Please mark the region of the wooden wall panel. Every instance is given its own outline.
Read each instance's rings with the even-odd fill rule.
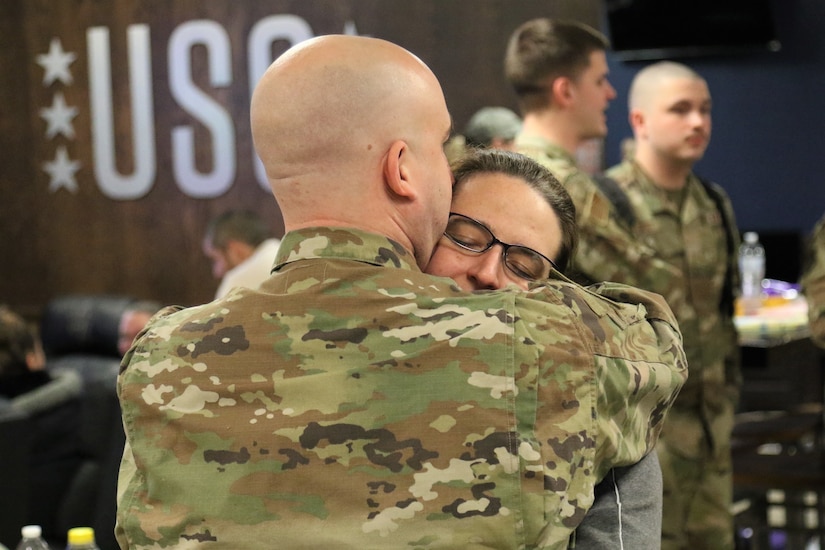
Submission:
[[[388,39],[410,49],[430,65],[441,80],[456,125],[459,129],[476,109],[489,103],[514,107],[513,98],[502,77],[502,58],[507,37],[519,23],[536,16],[572,17],[598,26],[600,19],[599,0],[414,0],[209,0],[5,0],[0,3],[0,59],[3,69],[0,84],[0,235],[0,300],[33,317],[50,298],[65,293],[119,293],[189,306],[210,300],[217,284],[201,251],[201,234],[210,217],[228,208],[251,208],[269,220],[276,235],[283,233],[282,218],[273,197],[256,180],[248,119],[250,35],[257,25],[273,16],[292,15],[315,35],[349,31]],[[102,142],[113,144],[115,171],[127,177],[136,170],[154,170],[147,193],[139,197],[117,198],[104,190],[112,181],[98,176],[93,135],[95,103],[89,76],[98,80],[106,69],[90,59],[88,47],[93,27],[108,31],[111,64],[113,133]],[[154,159],[150,166],[136,160],[135,149],[128,34],[139,28],[148,29],[150,51],[140,59],[151,61],[149,96],[153,104],[151,142]],[[216,152],[235,160],[229,188],[216,196],[198,197],[174,174],[173,165],[182,153],[174,147],[172,133],[180,126],[191,128],[194,137],[196,170],[210,174]],[[215,87],[210,62],[215,54],[197,44],[185,56],[169,54],[173,35],[199,21],[228,39],[229,81]],[[173,94],[173,80],[184,77],[231,119],[234,152],[217,147],[203,110],[188,108]],[[45,70],[37,61],[55,39],[76,58],[67,65],[71,78],[44,83]],[[77,114],[70,119],[72,133],[64,130],[49,138],[42,110],[51,108],[59,94]],[[70,161],[79,163],[72,186],[54,186],[43,164],[54,161],[59,150],[65,150]],[[290,45],[287,40],[275,40],[269,48],[273,59]],[[191,74],[181,74],[183,58],[190,60]]]

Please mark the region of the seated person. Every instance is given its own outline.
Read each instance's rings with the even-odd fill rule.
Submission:
[[[810,257],[801,280],[803,291],[808,303],[809,324],[813,341],[819,345],[825,347],[825,216],[823,216],[817,224],[813,232],[810,244]]]
[[[127,295],[93,294],[65,294],[48,301],[41,317],[40,333],[50,370],[56,368],[72,370],[78,373],[86,384],[102,381],[114,389],[121,358],[150,317],[162,307],[157,301],[137,299]]]
[[[215,295],[216,299],[222,297],[235,287],[256,288],[269,277],[281,241],[273,237],[267,224],[255,212],[244,210],[229,210],[211,220],[206,230],[202,245],[204,253],[211,262],[213,276],[221,281]]]
[[[0,409],[7,407],[23,412],[32,419],[29,495],[44,495],[61,494],[67,489],[72,477],[82,460],[78,432],[81,404],[82,385],[80,376],[72,370],[48,371],[39,335],[17,314],[7,307],[0,305]],[[48,498],[30,498],[26,522],[43,526],[44,533],[52,533],[59,502]]]
[[[437,245],[426,271],[432,274],[452,277],[465,290],[498,289],[512,284],[527,290],[530,281],[546,279],[554,268],[563,273],[573,255],[578,239],[574,204],[565,189],[547,169],[525,156],[494,150],[471,152],[453,166],[455,181],[450,217],[444,235]],[[584,548],[599,548],[613,546],[620,537],[626,548],[654,548],[660,543],[662,492],[661,473],[656,453],[650,453],[634,466],[616,468],[608,473],[608,477],[596,486],[596,499],[576,533],[577,544]]]
[[[121,356],[125,354],[131,346],[134,339],[152,317],[160,308],[159,303],[148,301],[137,301],[128,305],[121,315],[118,325],[118,351]]]
[[[78,353],[119,358],[131,344],[134,337],[143,327],[151,316],[161,308],[161,304],[153,300],[143,300],[124,295],[104,294],[67,294],[52,299],[45,307],[41,321],[41,334],[47,358]]]

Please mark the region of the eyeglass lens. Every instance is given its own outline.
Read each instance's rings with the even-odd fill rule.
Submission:
[[[539,253],[529,248],[518,245],[510,245],[499,240],[495,236],[489,229],[475,220],[454,213],[449,219],[445,233],[454,243],[463,248],[478,253],[484,252],[498,243],[503,246],[503,259],[505,266],[518,276],[530,280],[538,280],[548,277],[551,269],[550,262]]]

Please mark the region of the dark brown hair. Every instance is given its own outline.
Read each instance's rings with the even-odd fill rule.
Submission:
[[[499,173],[517,178],[539,193],[557,215],[561,228],[561,248],[556,258],[551,258],[562,272],[566,269],[577,247],[579,234],[574,203],[566,190],[552,173],[536,161],[522,154],[496,149],[469,149],[466,154],[458,159],[452,167],[455,180],[454,195],[460,193],[463,182],[478,173]]]
[[[219,250],[224,250],[229,240],[234,239],[256,247],[271,236],[271,232],[263,220],[254,212],[247,210],[233,210],[224,212],[211,220],[205,232],[205,238],[212,247]]]

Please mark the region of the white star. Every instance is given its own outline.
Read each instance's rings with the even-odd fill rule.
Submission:
[[[350,20],[345,22],[344,26],[343,35],[360,36],[370,36],[368,35],[359,35],[354,21]]]
[[[64,84],[68,85],[72,83],[73,79],[68,66],[77,58],[74,53],[63,51],[62,44],[59,38],[53,38],[51,42],[48,54],[41,54],[37,55],[37,63],[43,67],[45,71],[43,79],[43,85],[48,86],[54,81],[59,80]]]
[[[51,178],[49,186],[49,190],[53,193],[64,187],[73,193],[77,193],[77,183],[75,177],[75,172],[80,169],[81,163],[77,161],[70,160],[64,145],[58,147],[54,161],[45,162],[42,166],[43,170],[47,172]]]
[[[40,109],[40,115],[47,123],[46,135],[49,140],[58,134],[62,134],[69,139],[74,139],[74,129],[71,121],[78,113],[77,108],[67,106],[62,92],[58,92],[54,95],[51,107]]]

